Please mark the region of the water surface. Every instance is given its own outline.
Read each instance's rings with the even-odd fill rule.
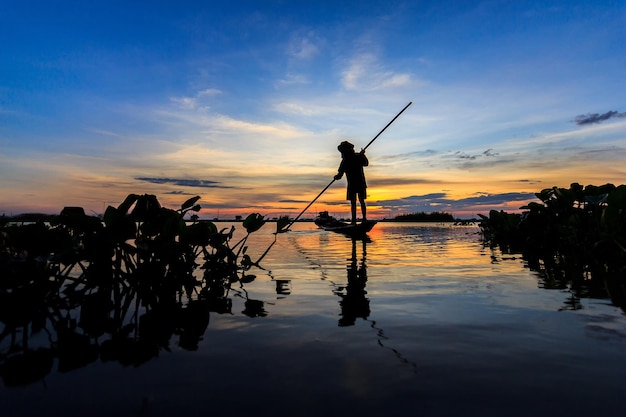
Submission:
[[[572,295],[564,290],[542,290],[538,274],[528,269],[520,255],[506,255],[482,245],[475,226],[379,223],[363,242],[320,230],[310,223],[297,223],[291,232],[281,235],[262,263],[254,281],[230,292],[231,314],[213,314],[196,351],[182,349],[177,338],[154,359],[136,367],[100,361],[70,372],[53,371],[40,382],[23,387],[0,389],[0,416],[35,415],[106,415],[137,416],[202,415],[333,416],[345,414],[367,416],[423,415],[428,416],[480,415],[485,416],[558,416],[621,415],[626,386],[626,321],[622,311],[603,299],[577,299],[578,310],[567,310]],[[261,254],[273,240],[271,223],[252,237],[248,250],[253,259]]]

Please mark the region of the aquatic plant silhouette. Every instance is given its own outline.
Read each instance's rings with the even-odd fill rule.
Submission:
[[[197,349],[207,327],[211,313],[232,314],[232,300],[228,294],[236,283],[238,296],[245,292],[247,316],[266,315],[262,301],[248,299],[243,286],[256,278],[249,272],[252,267],[258,267],[276,241],[276,235],[283,231],[288,219],[279,219],[273,241],[259,259],[253,261],[247,252],[248,237],[266,224],[263,216],[255,212],[241,223],[248,233],[232,246],[235,226],[218,230],[214,223],[197,219],[199,196],[188,199],[176,210],[162,207],[154,195],[131,194],[117,207],[108,206],[102,218],[87,216],[81,207],[67,207],[48,223],[16,224],[4,223],[0,230],[0,321],[3,327],[0,336],[0,375],[7,386],[25,385],[38,381],[51,371],[56,359],[58,372],[67,372],[97,361],[116,361],[127,366],[137,366],[171,349],[171,339],[178,335],[178,347],[189,350]],[[30,337],[40,333],[47,335],[47,344],[35,346]]]
[[[545,288],[569,289],[572,295],[566,302],[566,308],[580,309],[580,297],[610,298],[614,304],[626,310],[626,185],[615,186],[611,184],[583,186],[573,182],[569,188],[552,187],[541,190],[536,195],[540,202],[532,202],[520,209],[526,210],[521,213],[509,213],[493,210],[487,216],[481,215],[480,226],[484,240],[487,244],[500,247],[504,253],[522,253],[530,268],[538,272],[542,280],[541,285]]]

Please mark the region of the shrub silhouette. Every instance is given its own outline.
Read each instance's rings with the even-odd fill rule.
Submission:
[[[58,359],[58,372],[67,372],[98,360],[119,362],[125,365],[137,366],[159,355],[161,350],[170,350],[171,339],[178,335],[178,346],[183,349],[196,350],[209,323],[209,313],[232,314],[232,296],[243,297],[247,316],[264,315],[263,301],[249,299],[243,285],[255,279],[255,275],[246,272],[257,266],[276,241],[276,236],[289,222],[284,218],[279,219],[273,242],[256,262],[247,253],[248,237],[266,224],[263,216],[257,213],[249,215],[242,224],[247,233],[241,240],[232,245],[235,227],[219,230],[214,223],[197,219],[199,195],[187,200],[176,210],[161,206],[156,196],[131,194],[117,207],[108,206],[102,218],[87,216],[81,207],[68,207],[45,223],[13,224],[5,221],[0,227],[0,321],[3,325],[0,340],[7,349],[0,351],[0,374],[6,385],[23,385],[37,381],[51,371],[54,357]],[[45,330],[50,336],[50,346],[31,346],[28,336]]]
[[[588,185],[584,187],[576,182],[568,188],[553,187],[544,189],[536,195],[540,202],[532,202],[522,208],[523,213],[510,213],[492,210],[488,216],[480,215],[483,240],[489,244],[499,246],[505,252],[522,252],[532,268],[543,273],[546,287],[563,288],[570,286],[577,295],[598,296],[605,292],[615,304],[626,310],[626,185],[615,186],[611,183],[600,186]]]

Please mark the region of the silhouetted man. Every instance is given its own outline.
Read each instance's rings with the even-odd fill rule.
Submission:
[[[342,141],[337,149],[341,152],[342,159],[337,173],[333,179],[340,180],[345,172],[347,180],[347,194],[346,199],[351,202],[352,224],[356,224],[356,198],[358,197],[360,203],[363,223],[366,221],[366,207],[365,203],[367,187],[363,167],[368,166],[369,162],[363,150],[357,154],[354,150],[354,145],[347,141]]]

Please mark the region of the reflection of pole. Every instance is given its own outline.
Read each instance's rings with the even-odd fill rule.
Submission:
[[[401,352],[394,348],[384,344],[389,339],[385,334],[383,329],[377,326],[376,321],[368,318],[371,312],[369,305],[369,300],[366,296],[367,268],[366,264],[367,240],[362,238],[362,254],[360,266],[357,257],[357,239],[352,239],[352,252],[349,264],[347,270],[348,281],[345,295],[337,294],[343,299],[339,302],[342,310],[341,317],[338,324],[341,327],[354,325],[357,318],[361,318],[370,323],[370,327],[376,331],[377,340],[380,347],[391,350],[401,363],[412,368],[413,372],[417,373],[417,365],[403,356]]]
[[[376,327],[377,324],[375,320],[368,320],[370,323],[370,327],[376,330],[378,338],[378,343],[382,348],[386,348],[391,350],[400,361],[402,363],[413,368],[413,372],[417,374],[417,364],[410,361],[401,354],[397,349],[383,345],[383,340],[388,340],[389,338],[384,334],[384,330],[382,328]]]

